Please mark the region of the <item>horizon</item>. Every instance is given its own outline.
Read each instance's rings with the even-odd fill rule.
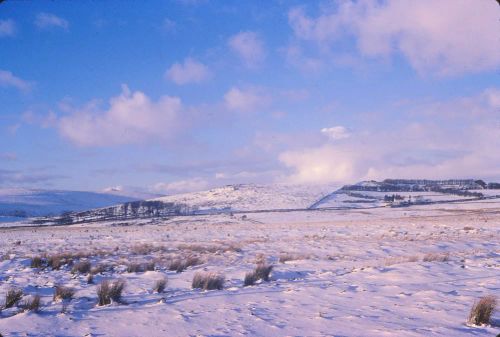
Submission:
[[[397,178],[420,179],[480,179],[490,182],[500,181],[500,87],[498,77],[500,62],[498,6],[495,0],[469,1],[446,0],[413,2],[383,1],[279,1],[229,4],[206,0],[173,0],[148,3],[111,1],[88,6],[83,2],[55,1],[51,2],[7,1],[0,3],[0,188],[49,189],[102,192],[119,187],[125,192],[169,195],[235,184],[288,184],[292,185],[353,184],[361,181]],[[446,10],[448,17],[434,17],[438,9]]]

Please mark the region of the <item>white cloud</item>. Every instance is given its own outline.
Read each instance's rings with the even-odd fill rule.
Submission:
[[[339,4],[336,11],[324,11],[316,18],[307,16],[302,8],[294,8],[289,13],[289,22],[297,39],[317,42],[321,49],[335,48],[336,41],[347,36],[355,36],[359,53],[371,57],[389,57],[398,53],[404,55],[413,68],[422,73],[437,73],[441,75],[451,75],[497,69],[500,65],[500,48],[498,48],[498,33],[500,29],[500,20],[498,20],[498,5],[493,1],[461,0],[388,0],[383,2],[375,0],[356,1],[346,0]]]
[[[344,142],[326,142],[319,146],[285,151],[279,154],[279,160],[291,171],[286,180],[293,183],[352,183],[360,180],[394,178],[468,178],[500,179],[500,117],[494,89],[489,89],[476,96],[457,100],[423,105],[412,113],[420,112],[420,118],[425,117],[424,113],[433,110],[426,119],[401,126],[385,125],[382,129],[356,133]],[[452,109],[454,114],[440,114],[443,110]]]
[[[50,13],[46,13],[42,12],[37,15],[35,21],[35,25],[40,29],[61,28],[65,30],[69,29],[69,25],[68,21],[62,18]]]
[[[253,112],[266,106],[270,102],[270,98],[267,94],[262,93],[255,89],[248,89],[244,90],[236,87],[232,87],[224,96],[224,100],[226,107],[230,110],[244,112]]]
[[[348,129],[342,126],[333,126],[335,127],[325,128],[321,129],[321,132],[331,139],[334,140],[339,140],[349,138],[351,135]]]
[[[8,19],[4,20],[0,20],[0,37],[14,36],[16,32],[16,27],[15,22],[11,19]]]
[[[24,92],[30,91],[32,87],[32,83],[15,76],[12,72],[4,70],[0,70],[0,87],[12,87]]]
[[[258,34],[254,32],[249,31],[245,32],[241,32],[233,36],[229,39],[228,43],[230,47],[243,61],[246,66],[252,68],[260,65],[264,60],[266,55],[265,51],[264,44]]]
[[[208,188],[209,184],[206,180],[202,178],[198,177],[194,178],[166,183],[162,182],[163,183],[158,183],[153,186],[153,190],[159,193],[174,194],[178,193],[191,192],[203,190]]]
[[[190,83],[198,83],[202,82],[210,77],[210,72],[208,68],[203,64],[191,58],[184,59],[184,63],[176,63],[171,66],[167,71],[165,75],[170,80],[179,85],[182,85]]]
[[[132,92],[124,84],[121,95],[109,99],[109,108],[105,110],[100,110],[92,103],[85,108],[73,110],[71,114],[60,118],[57,123],[60,134],[74,143],[81,146],[103,146],[143,142],[153,139],[165,140],[171,138],[181,124],[179,117],[183,109],[180,99],[176,97],[162,96],[156,103],[140,91]]]

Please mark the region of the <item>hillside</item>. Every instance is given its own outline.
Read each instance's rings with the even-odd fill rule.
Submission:
[[[97,208],[106,207],[127,202],[133,201],[133,198],[111,194],[89,192],[75,191],[51,190],[19,189],[0,189],[0,221],[11,221],[20,218],[39,216],[50,216],[58,215],[64,212],[74,212]]]

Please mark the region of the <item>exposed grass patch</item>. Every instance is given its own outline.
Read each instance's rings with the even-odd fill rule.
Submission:
[[[119,303],[123,303],[122,298],[122,293],[125,287],[125,280],[117,280],[113,282],[109,282],[108,280],[103,280],[97,288],[98,304],[100,306],[111,304],[113,302]]]
[[[88,261],[81,261],[75,264],[74,265],[71,272],[75,274],[78,273],[82,274],[86,274],[90,272],[91,270],[91,263]]]
[[[163,277],[163,278],[156,281],[155,282],[153,286],[153,291],[159,293],[163,293],[167,285],[168,281],[169,280],[165,277]]]
[[[74,297],[75,291],[73,288],[59,285],[56,285],[54,289],[53,299],[56,300],[70,300]]]
[[[273,268],[273,265],[271,265],[263,263],[264,264],[258,264],[254,272],[257,278],[257,279],[261,279],[266,282],[270,280],[270,274]]]
[[[129,263],[127,266],[127,272],[132,273],[142,272],[147,271],[154,271],[155,267],[155,263],[153,262],[147,262],[145,263]]]
[[[423,262],[444,262],[449,261],[450,258],[449,253],[429,253],[423,256]]]
[[[281,253],[279,257],[279,262],[281,263],[285,263],[289,261],[293,261],[305,259],[310,257],[305,255],[293,253]]]
[[[225,279],[223,275],[217,273],[211,272],[197,272],[194,276],[192,282],[192,289],[213,290],[222,290],[224,285]]]
[[[33,256],[31,259],[30,264],[31,268],[43,268],[44,266],[44,260],[39,256]]]
[[[259,280],[262,280],[268,282],[270,279],[270,274],[274,266],[264,263],[259,263],[253,271],[245,274],[244,282],[244,286],[248,286],[253,285]]]
[[[192,266],[198,265],[203,263],[203,261],[199,258],[195,256],[189,256],[187,257],[174,259],[169,262],[168,266],[168,270],[173,271],[177,271],[175,272],[179,273]]]
[[[31,296],[27,299],[24,301],[22,306],[25,311],[38,312],[40,312],[39,311],[41,304],[41,299],[40,295],[36,294]]]
[[[399,257],[390,257],[385,259],[384,262],[385,266],[388,266],[402,263],[411,262],[416,262],[419,260],[418,256],[401,256]]]
[[[497,301],[496,297],[492,296],[486,296],[477,301],[476,301],[471,309],[468,320],[469,323],[476,325],[486,324],[490,324],[492,314],[493,314],[496,309]]]
[[[16,305],[22,298],[24,294],[22,290],[18,288],[9,288],[5,296],[5,302],[4,307],[6,308],[10,308]]]

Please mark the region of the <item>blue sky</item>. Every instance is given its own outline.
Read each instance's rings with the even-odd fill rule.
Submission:
[[[399,177],[445,178],[475,177],[500,181],[500,60],[500,8],[494,0],[354,1],[177,1],[109,1],[6,1],[0,5],[0,187],[56,188],[101,191],[111,188],[169,194],[234,183],[348,183],[360,180]],[[434,15],[439,11],[448,13],[446,17]]]

